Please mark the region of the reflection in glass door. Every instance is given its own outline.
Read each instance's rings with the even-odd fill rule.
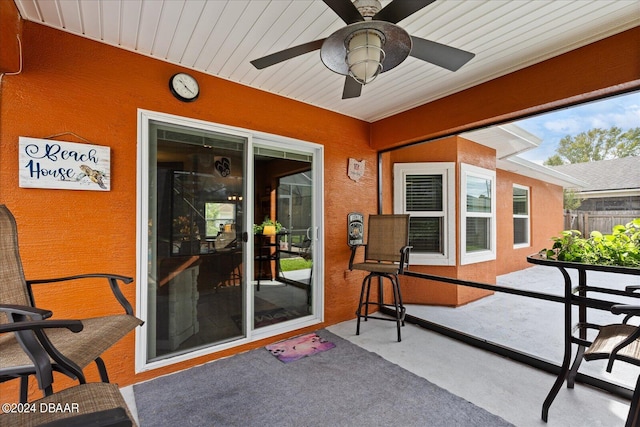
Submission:
[[[253,304],[254,312],[252,328],[257,329],[311,315],[313,314],[313,249],[314,245],[313,202],[313,153],[302,153],[276,149],[272,146],[263,146],[257,141],[254,151],[254,186],[256,198],[255,202],[254,251]]]
[[[245,287],[243,283],[243,251],[242,238],[244,218],[243,182],[246,142],[246,138],[151,121],[149,127],[149,189],[148,246],[147,360],[152,361],[236,339],[245,336]]]

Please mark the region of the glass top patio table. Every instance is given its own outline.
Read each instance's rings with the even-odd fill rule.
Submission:
[[[589,264],[573,262],[559,261],[545,258],[537,254],[526,257],[529,263],[559,268],[564,278],[564,355],[561,369],[555,382],[544,401],[542,411],[542,419],[546,422],[548,418],[548,412],[552,403],[563,384],[567,379],[567,386],[572,389],[585,349],[592,343],[586,339],[587,308],[609,311],[611,306],[621,302],[589,297],[589,292],[635,298],[640,298],[640,293],[634,293],[632,289],[620,290],[606,284],[599,286],[590,286],[587,282],[587,271],[597,271],[625,275],[640,276],[640,268]],[[578,306],[578,337],[574,336],[573,330],[574,324],[572,317],[572,305]],[[571,269],[577,270],[578,276],[578,284],[576,288],[567,270]],[[572,366],[571,364],[571,352],[573,343],[578,344],[578,350]]]

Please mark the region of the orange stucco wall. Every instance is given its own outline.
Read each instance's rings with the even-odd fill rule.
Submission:
[[[22,21],[20,20],[18,12],[14,2],[10,1],[2,1],[0,4],[0,31],[0,73],[8,73],[17,72],[20,66],[19,55],[19,44],[17,35],[21,35]]]
[[[401,148],[385,154],[383,158],[383,204],[384,212],[393,213],[393,165],[397,163],[428,162],[456,162],[455,204],[456,242],[459,242],[459,199],[460,195],[459,186],[460,179],[459,175],[460,163],[466,163],[495,171],[496,159],[495,150],[459,137],[449,137]],[[491,294],[491,292],[473,288],[429,281],[410,277],[401,277],[403,297],[405,302],[411,303],[458,306]],[[457,266],[437,266],[415,265],[410,266],[412,271],[485,283],[495,283],[496,261],[491,261],[467,265],[460,265],[459,261],[460,257],[458,248]]]
[[[136,197],[137,109],[141,108],[292,137],[324,145],[326,173],[324,187],[326,195],[325,241],[345,243],[347,213],[354,210],[369,211],[376,203],[376,155],[369,145],[369,125],[361,121],[199,73],[191,72],[200,82],[201,94],[196,102],[185,104],[175,99],[168,90],[168,78],[181,68],[154,59],[84,39],[26,21],[23,28],[24,70],[20,75],[4,77],[2,84],[0,140],[0,203],[6,204],[17,219],[22,259],[27,278],[43,278],[93,272],[111,272],[136,277]],[[24,189],[18,187],[18,136],[43,138],[64,132],[71,132],[95,144],[110,146],[112,186],[109,192]],[[361,276],[354,274],[344,279],[349,256],[347,244],[332,244],[326,252],[326,323],[334,323],[353,317]],[[114,310],[116,306],[106,303],[99,289],[91,287],[68,292],[52,288],[38,290],[37,301],[40,306],[54,309],[56,316],[90,317]],[[124,385],[203,362],[204,358],[134,376],[134,335],[130,334],[104,356],[112,381]],[[347,177],[347,161],[349,157],[364,159],[370,166],[358,184]],[[124,288],[126,297],[135,304],[136,289],[134,284]],[[71,134],[60,139],[82,142]],[[218,353],[210,359],[241,350]],[[96,379],[90,368],[89,379]]]
[[[563,189],[558,186],[498,169],[497,174],[497,220],[498,226],[497,233],[497,254],[499,261],[496,267],[496,274],[501,275],[532,266],[526,262],[526,257],[550,245],[552,236],[557,236],[563,229]],[[513,206],[511,197],[513,184],[523,185],[530,188],[531,243],[529,247],[513,249]]]
[[[102,270],[136,277],[136,170],[137,108],[141,108],[292,137],[321,144],[325,146],[325,322],[329,324],[352,318],[363,274],[346,271],[349,253],[345,240],[346,216],[349,211],[376,212],[377,192],[376,149],[451,133],[461,126],[500,119],[506,115],[602,89],[602,95],[640,86],[640,58],[629,48],[640,32],[637,28],[541,65],[547,71],[540,77],[534,67],[382,121],[371,124],[192,71],[202,85],[199,101],[185,105],[172,97],[167,88],[168,78],[182,68],[61,32],[30,22],[18,22],[13,2],[0,2],[1,65],[6,72],[17,70],[17,46],[4,40],[20,35],[24,52],[24,71],[17,76],[4,75],[0,89],[0,201],[12,210],[19,225],[21,253],[27,278],[43,278]],[[111,147],[112,190],[108,192],[20,189],[17,183],[18,136],[43,137],[70,131],[93,143]],[[132,333],[104,355],[112,380],[123,386],[265,344],[258,342],[141,374],[134,375],[134,337]],[[72,312],[74,317],[98,315],[111,309],[92,286],[70,292],[54,288],[43,289],[37,294],[38,305],[53,309],[60,318]],[[367,173],[357,184],[346,176],[348,157],[367,160]],[[18,395],[13,381],[0,385],[0,393],[5,400]],[[135,285],[124,288],[126,297],[135,304]],[[88,371],[89,381],[98,378],[93,370]],[[81,142],[70,135],[67,140]]]

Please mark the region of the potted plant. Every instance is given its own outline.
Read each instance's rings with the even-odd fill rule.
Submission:
[[[269,217],[265,217],[264,221],[260,224],[254,224],[253,228],[254,234],[274,234],[278,233],[283,229],[282,224],[277,221],[272,221]],[[271,233],[265,233],[265,227],[267,227],[267,231],[272,230],[275,232]]]

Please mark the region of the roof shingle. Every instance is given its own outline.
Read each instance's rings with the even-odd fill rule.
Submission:
[[[589,184],[585,187],[579,190],[583,192],[592,191],[601,191],[631,189],[640,189],[640,157],[625,157],[622,158],[583,163],[571,164],[551,167],[555,170],[582,180]]]

